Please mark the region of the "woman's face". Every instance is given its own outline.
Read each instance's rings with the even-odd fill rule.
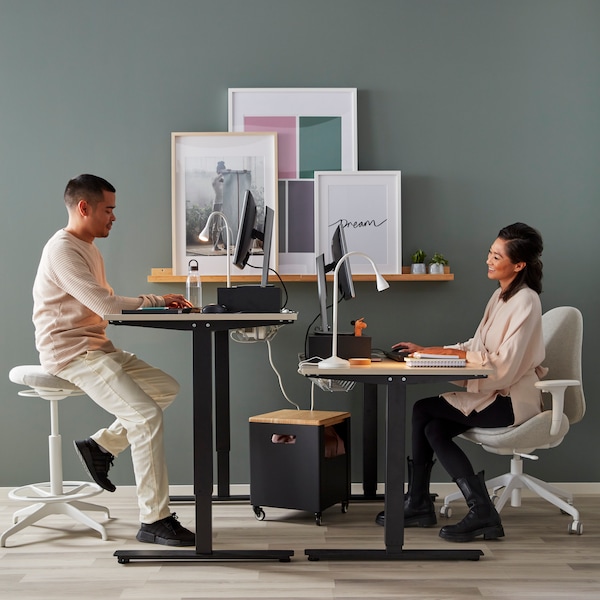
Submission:
[[[497,280],[503,290],[507,288],[517,275],[525,266],[525,262],[514,263],[510,260],[506,251],[506,244],[504,240],[497,238],[492,245],[488,253],[488,257],[486,263],[488,267],[488,278],[492,280]]]

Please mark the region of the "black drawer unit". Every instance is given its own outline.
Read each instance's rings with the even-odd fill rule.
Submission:
[[[347,512],[351,486],[350,461],[350,433],[351,415],[347,412],[297,410],[290,409],[250,417],[250,500],[257,519],[261,520],[265,518],[264,506],[302,510],[314,513],[317,525],[321,524],[322,510],[341,502],[342,512]]]

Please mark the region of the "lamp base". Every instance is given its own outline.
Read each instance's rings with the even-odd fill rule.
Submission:
[[[340,358],[336,356],[332,356],[318,363],[318,368],[337,369],[342,368],[342,369],[350,367],[350,361]]]

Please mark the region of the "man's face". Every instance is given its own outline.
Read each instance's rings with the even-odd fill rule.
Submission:
[[[113,223],[116,219],[114,212],[116,205],[116,194],[113,192],[103,191],[103,200],[95,205],[87,203],[86,222],[86,228],[91,235],[95,238],[103,238],[108,237]]]

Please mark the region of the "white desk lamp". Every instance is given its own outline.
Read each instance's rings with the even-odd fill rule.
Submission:
[[[379,272],[373,260],[367,255],[361,252],[352,251],[345,254],[338,262],[334,270],[333,289],[333,319],[332,342],[332,356],[318,363],[318,368],[349,368],[350,364],[348,360],[337,357],[337,342],[338,320],[338,299],[339,293],[338,284],[340,265],[351,256],[356,255],[362,256],[368,260],[372,266],[376,276],[377,290],[382,291],[389,287],[388,283]]]
[[[215,217],[219,217],[222,219],[225,225],[226,233],[226,241],[227,249],[226,247],[227,267],[227,288],[231,288],[230,267],[230,230],[224,213],[218,211],[214,211],[208,217],[206,225],[199,235],[199,239],[202,241],[208,241],[210,238],[210,225]]]

